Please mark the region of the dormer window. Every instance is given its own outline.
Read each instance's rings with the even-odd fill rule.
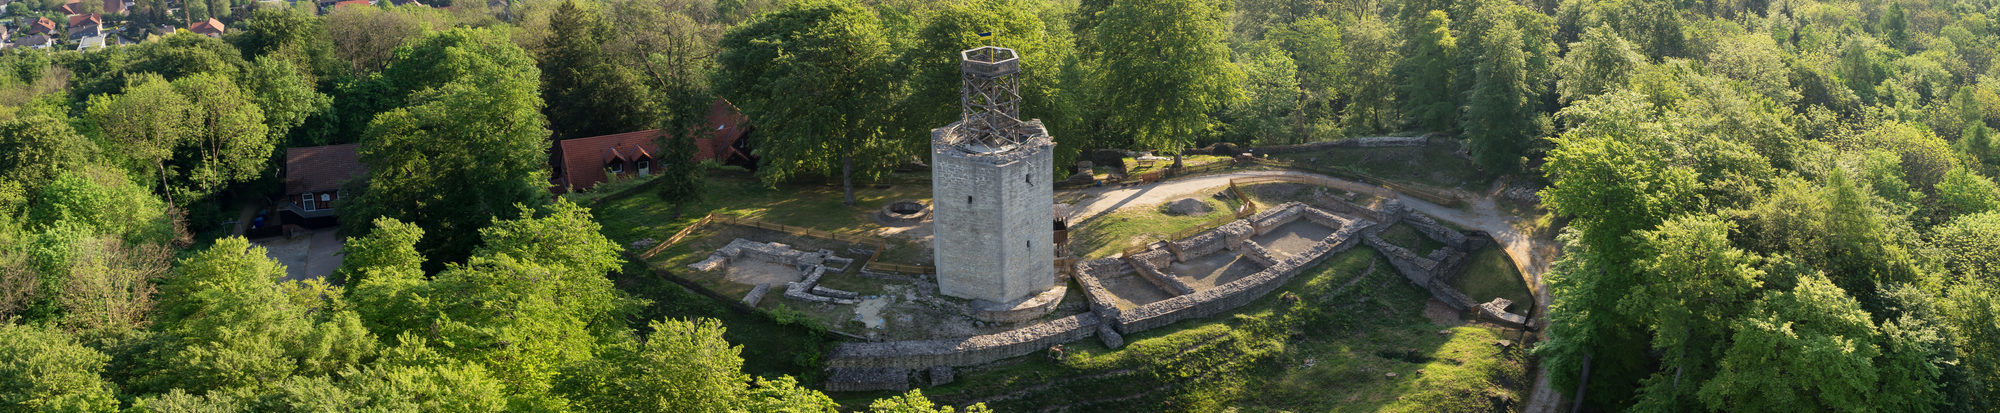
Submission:
[[[616,162],[607,164],[606,168],[609,173],[614,175],[618,174],[622,174],[624,172],[622,163]]]
[[[650,175],[651,163],[651,159],[642,157],[635,162],[635,167],[641,176]]]

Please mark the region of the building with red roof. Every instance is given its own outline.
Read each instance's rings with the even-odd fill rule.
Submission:
[[[124,0],[104,0],[104,8],[103,12],[106,14],[124,14],[128,10]]]
[[[219,37],[226,32],[226,28],[223,23],[214,18],[210,18],[205,21],[195,23],[188,29],[192,32],[211,37]]]
[[[285,165],[283,170],[284,196],[280,203],[282,208],[303,218],[329,217],[334,215],[334,202],[348,195],[342,192],[340,187],[346,181],[360,177],[368,171],[358,156],[358,144],[345,144],[323,146],[290,148],[286,150]]]
[[[30,23],[27,32],[29,34],[53,34],[56,29],[56,25],[53,20],[44,17],[40,17],[35,21]]]
[[[101,15],[94,13],[89,14],[84,14],[72,15],[68,17],[67,33],[70,38],[74,38],[91,37],[100,35],[102,22]]]
[[[554,147],[552,189],[556,193],[587,190],[615,176],[648,175],[661,169],[668,160],[658,159],[662,152],[655,141],[662,135],[659,129],[563,140]],[[754,166],[756,160],[749,155],[748,138],[753,130],[747,123],[747,118],[725,99],[716,99],[711,105],[706,122],[698,130],[696,162],[711,160],[727,163]]]
[[[82,5],[81,0],[69,0],[58,7],[57,11],[58,11],[65,15],[71,15],[82,14],[84,11]]]

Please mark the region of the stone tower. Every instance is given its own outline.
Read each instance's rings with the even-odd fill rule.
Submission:
[[[1025,299],[1050,288],[1054,283],[1052,139],[1039,120],[1019,120],[1019,57],[1013,49],[988,46],[962,52],[962,120],[932,131],[934,250],[940,292],[950,296],[1001,303]]]

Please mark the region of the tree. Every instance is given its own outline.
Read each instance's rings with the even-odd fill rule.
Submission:
[[[1527,81],[1526,72],[1527,57],[1522,49],[1519,31],[1510,23],[1502,23],[1485,36],[1480,51],[1483,56],[1477,68],[1477,81],[1471,94],[1461,127],[1465,130],[1474,159],[1482,168],[1502,172],[1511,172],[1519,169],[1530,139],[1538,135],[1533,94]]]
[[[210,73],[199,73],[173,81],[174,89],[188,100],[190,135],[182,142],[184,150],[177,154],[174,163],[180,165],[183,175],[174,189],[182,197],[188,199],[203,199],[218,192],[228,185],[253,179],[266,170],[275,151],[276,138],[265,124],[263,110],[229,78]]]
[[[1586,30],[1581,41],[1569,45],[1570,52],[1564,56],[1560,64],[1561,77],[1557,84],[1557,88],[1563,102],[1572,102],[1607,92],[1625,85],[1628,77],[1641,65],[1645,64],[1645,57],[1638,54],[1630,43],[1620,37],[1608,26],[1598,26]]]
[[[1952,169],[1937,186],[1937,200],[1939,212],[1936,216],[1941,221],[1953,216],[2000,210],[2000,188],[1991,180],[1961,167]]]
[[[1398,73],[1404,76],[1401,86],[1404,111],[1414,125],[1420,128],[1433,131],[1445,131],[1455,128],[1459,115],[1458,94],[1452,87],[1454,67],[1453,62],[1458,52],[1458,40],[1451,34],[1451,18],[1443,10],[1432,10],[1422,15],[1414,30],[1415,37],[1408,39],[1411,45]]]
[[[1635,264],[1647,281],[1633,288],[1630,294],[1619,303],[1621,311],[1644,320],[1652,338],[1652,348],[1661,354],[1661,366],[1646,382],[1637,405],[1666,410],[1685,410],[1694,408],[1694,386],[1677,386],[1675,382],[1701,383],[1714,374],[1715,357],[1733,330],[1730,323],[1748,307],[1762,285],[1765,272],[1758,268],[1761,258],[1752,253],[1734,248],[1728,237],[1734,226],[1718,216],[1681,216],[1665,222],[1656,229],[1638,232],[1642,248],[1654,253]]]
[[[241,31],[233,40],[237,48],[241,49],[245,58],[253,61],[269,58],[283,60],[298,68],[309,79],[308,84],[314,84],[309,80],[330,78],[347,72],[349,65],[335,56],[332,38],[324,20],[302,9],[260,8],[252,11],[250,18],[232,26],[233,31]]]
[[[361,75],[381,70],[393,60],[400,46],[434,31],[448,27],[446,16],[429,8],[401,7],[389,8],[363,7],[340,7],[325,16],[325,24],[332,40],[334,52],[340,62],[348,62],[351,75]]]
[[[198,393],[268,386],[296,373],[325,373],[355,367],[360,358],[373,354],[375,338],[360,327],[351,313],[324,313],[325,307],[294,301],[288,287],[277,282],[284,276],[284,267],[266,257],[266,252],[239,237],[231,237],[179,261],[174,269],[175,277],[161,287],[161,342],[139,357],[144,361],[130,373],[138,376],[130,386],[141,393],[155,393],[178,388]],[[315,313],[326,314],[328,322],[316,324],[310,317]]]
[[[1076,110],[1070,102],[1081,99],[1065,98],[1070,85],[1066,84],[1065,66],[1076,64],[1075,50],[1067,34],[1054,30],[1036,13],[1038,3],[1015,0],[977,0],[941,4],[917,32],[911,50],[901,52],[893,65],[899,73],[908,73],[908,94],[896,103],[894,123],[898,145],[919,154],[928,149],[930,129],[945,126],[960,119],[961,51],[985,46],[1013,48],[1019,55],[1021,72],[1017,75],[1022,96],[1021,115],[1024,119],[1040,118],[1055,136],[1064,136]]]
[[[660,157],[666,164],[656,184],[658,188],[656,194],[662,199],[675,203],[676,215],[680,214],[680,209],[691,203],[698,202],[702,199],[705,186],[706,170],[696,159],[699,154],[695,139],[691,137],[673,137],[664,133],[659,146],[664,150]]]
[[[1881,373],[1874,359],[1883,353],[1875,343],[1876,329],[1859,304],[1823,276],[1811,275],[1799,279],[1797,285],[1789,291],[1771,291],[1737,324],[1730,345],[1719,362],[1717,376],[1700,387],[1699,397],[1711,409],[1756,412],[1827,410],[1872,405]]]
[[[1241,89],[1245,96],[1229,106],[1226,112],[1231,121],[1227,130],[1232,141],[1247,144],[1293,143],[1300,139],[1295,133],[1300,129],[1296,124],[1301,106],[1301,92],[1297,78],[1297,67],[1289,56],[1265,42],[1239,57],[1237,64],[1246,75],[1245,84]]]
[[[383,77],[416,91],[407,98],[408,105],[375,116],[359,150],[362,161],[370,166],[364,190],[339,209],[350,234],[364,234],[374,217],[385,216],[417,224],[427,235],[417,247],[429,261],[425,270],[434,271],[470,255],[479,229],[499,214],[517,209],[517,205],[537,206],[547,198],[546,154],[548,134],[540,110],[543,104],[537,91],[538,73],[526,52],[508,42],[499,32],[476,29],[456,29],[428,36],[399,50]]]
[[[951,413],[955,411],[951,406],[936,406],[922,395],[921,391],[914,389],[905,394],[876,400],[870,403],[869,411],[875,413]],[[976,413],[991,412],[982,404],[975,404],[966,408],[963,413]]]
[[[305,124],[308,117],[322,114],[331,108],[332,99],[327,95],[317,92],[309,78],[299,68],[289,61],[271,57],[260,57],[252,64],[249,77],[244,79],[245,87],[252,95],[257,106],[264,111],[266,127],[274,139],[283,139],[295,129]],[[295,140],[285,140],[294,143],[324,143]],[[312,146],[296,144],[291,146]]]
[[[855,204],[852,181],[857,168],[870,175],[900,159],[901,152],[881,134],[886,123],[884,105],[892,99],[895,86],[887,72],[890,53],[883,30],[870,10],[845,0],[798,2],[733,29],[722,39],[716,86],[721,95],[734,97],[746,116],[757,121],[763,138],[758,149],[763,164],[757,172],[764,181],[772,184],[802,174],[840,175],[847,205]]]
[[[1905,49],[1910,46],[1909,20],[1901,4],[1891,2],[1880,20],[1881,25],[1879,30],[1890,48],[1901,50]]]
[[[2000,231],[2000,212],[1987,212],[1959,216],[1935,229],[1930,235],[1929,245],[1938,252],[1938,260],[1942,269],[1958,280],[1967,282],[1980,281],[1990,282],[2000,278],[2000,237],[1990,236],[1996,231]]]
[[[1349,64],[1347,51],[1342,39],[1341,27],[1324,17],[1309,17],[1266,31],[1266,40],[1274,42],[1291,57],[1297,66],[1299,87],[1302,93],[1300,129],[1294,132],[1306,140],[1324,140],[1338,134],[1339,114],[1337,105],[1346,100],[1342,97],[1349,93],[1344,77],[1347,73]]]
[[[742,408],[746,398],[748,377],[741,372],[743,361],[739,355],[741,348],[724,341],[722,324],[714,319],[670,320],[651,321],[652,332],[642,341],[608,349],[604,356],[573,369],[574,374],[561,385],[571,398],[589,410],[602,411],[655,412],[721,411]]]
[[[93,142],[78,135],[64,120],[39,115],[0,122],[0,178],[24,184],[23,190],[32,191],[53,180],[65,171],[80,169],[87,164],[86,160],[98,151]]]
[[[122,94],[111,98],[100,97],[91,99],[89,112],[106,138],[116,143],[135,160],[152,165],[158,174],[161,193],[166,195],[169,205],[175,203],[168,186],[168,171],[165,161],[173,157],[176,149],[192,134],[195,127],[192,105],[166,81],[156,76],[142,76]]]
[[[105,381],[101,375],[110,357],[96,350],[81,345],[72,337],[57,329],[6,323],[0,323],[0,411],[15,412],[67,411],[76,412],[114,412],[119,410],[119,402],[114,396],[113,385]]]
[[[1116,1],[1102,13],[1094,34],[1100,53],[1098,64],[1106,127],[1115,133],[1126,135],[1139,147],[1174,152],[1191,147],[1196,138],[1214,129],[1210,114],[1239,98],[1236,87],[1242,74],[1229,62],[1229,50],[1225,47],[1227,6],[1213,0]]]
[[[1341,123],[1353,132],[1370,133],[1387,131],[1396,118],[1394,67],[1402,58],[1395,49],[1398,42],[1388,24],[1372,14],[1342,27],[1342,44],[1346,46],[1348,64],[1341,83],[1348,86],[1350,101],[1343,111]]]
[[[1649,346],[1639,323],[1617,307],[1627,293],[1641,281],[1633,264],[1648,254],[1631,235],[1636,231],[1652,228],[1671,217],[1689,212],[1701,202],[1697,198],[1701,185],[1697,171],[1672,157],[1676,150],[1664,126],[1647,118],[1654,110],[1639,93],[1621,90],[1565,108],[1561,115],[1573,127],[1558,136],[1543,168],[1553,183],[1540,194],[1552,212],[1571,217],[1572,234],[1565,236],[1565,252],[1546,275],[1551,293],[1549,339],[1536,346],[1559,389],[1577,388],[1584,364],[1591,366],[1585,400],[1592,405],[1626,405],[1635,385],[1646,374],[1648,360],[1629,355],[1645,353]]]
[[[547,107],[548,118],[557,138],[574,138],[635,131],[649,126],[655,108],[646,98],[651,94],[629,66],[616,63],[602,46],[615,36],[610,25],[604,23],[595,7],[566,0],[556,10],[548,22],[553,32],[544,43],[540,63],[545,101],[563,103]]]

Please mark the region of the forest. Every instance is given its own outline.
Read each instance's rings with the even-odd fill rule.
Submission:
[[[1458,140],[1482,172],[1535,183],[1561,231],[1562,254],[1548,273],[1549,323],[1533,353],[1557,390],[1589,411],[1992,411],[2000,408],[2000,131],[2000,0],[507,0],[334,7],[310,3],[147,0],[119,19],[140,42],[84,52],[18,48],[0,49],[0,411],[832,411],[843,406],[793,376],[751,376],[717,320],[642,316],[649,301],[611,284],[626,259],[587,206],[548,194],[552,141],[657,128],[676,158],[691,158],[693,131],[715,98],[728,99],[758,126],[756,178],[766,183],[823,182],[854,190],[927,153],[930,130],[958,119],[958,51],[990,44],[1022,52],[1023,117],[1043,119],[1058,143],[1056,179],[1090,150],[1115,148],[1175,154],[1223,143],[1244,147],[1421,133]],[[330,279],[284,281],[285,269],[230,229],[237,204],[281,195],[276,171],[287,148],[352,143],[370,170],[339,203],[346,259]],[[677,161],[656,184],[663,203],[698,199],[706,165]],[[952,411],[914,392],[845,408],[893,412]],[[197,12],[229,24],[222,37],[142,28],[189,23]],[[17,17],[54,9],[46,2],[15,2]]]

